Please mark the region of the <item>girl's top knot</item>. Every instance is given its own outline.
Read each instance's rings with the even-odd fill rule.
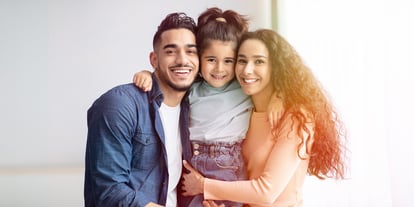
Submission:
[[[225,22],[226,23],[227,22],[225,18],[221,17],[217,17],[216,20],[217,21],[221,22]]]

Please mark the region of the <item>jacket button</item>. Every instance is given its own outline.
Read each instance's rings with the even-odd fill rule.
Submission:
[[[197,150],[195,150],[194,153],[194,155],[199,155],[201,153]]]
[[[199,143],[198,145],[197,143],[193,145],[194,150],[195,149],[199,149]]]

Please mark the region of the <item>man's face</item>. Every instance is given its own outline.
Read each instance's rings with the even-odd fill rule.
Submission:
[[[155,51],[150,57],[151,63],[155,70],[155,74],[164,93],[168,91],[177,91],[182,92],[187,90],[193,82],[198,72],[199,64],[199,59],[198,57],[194,34],[189,30],[185,29],[172,29],[162,33],[160,43],[156,46]]]

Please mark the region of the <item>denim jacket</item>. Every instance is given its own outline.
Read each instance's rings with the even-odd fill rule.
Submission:
[[[99,206],[145,206],[149,201],[165,206],[167,194],[168,180],[167,158],[165,146],[165,138],[160,116],[158,111],[164,97],[153,74],[153,89],[149,92],[143,92],[131,84],[120,85],[110,90],[97,99],[89,109],[87,115],[88,134],[86,147],[85,166],[84,198],[86,207]],[[188,127],[189,115],[189,104],[187,94],[181,103],[180,126],[180,131],[183,148],[183,159],[190,160],[191,156],[191,150]]]

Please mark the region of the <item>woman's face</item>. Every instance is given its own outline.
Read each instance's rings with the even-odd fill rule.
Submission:
[[[235,69],[237,78],[241,86],[244,93],[252,96],[257,95],[263,92],[271,91],[273,87],[271,83],[271,76],[272,72],[271,63],[269,59],[269,53],[265,45],[262,41],[255,39],[248,39],[243,42],[240,46],[238,54],[237,61]]]
[[[235,54],[234,47],[235,49],[235,43],[228,41],[224,41],[214,40],[210,42],[210,46],[204,50],[200,57],[201,63],[201,73],[205,81],[206,81],[212,86],[218,88],[223,86],[233,80],[234,76]]]

